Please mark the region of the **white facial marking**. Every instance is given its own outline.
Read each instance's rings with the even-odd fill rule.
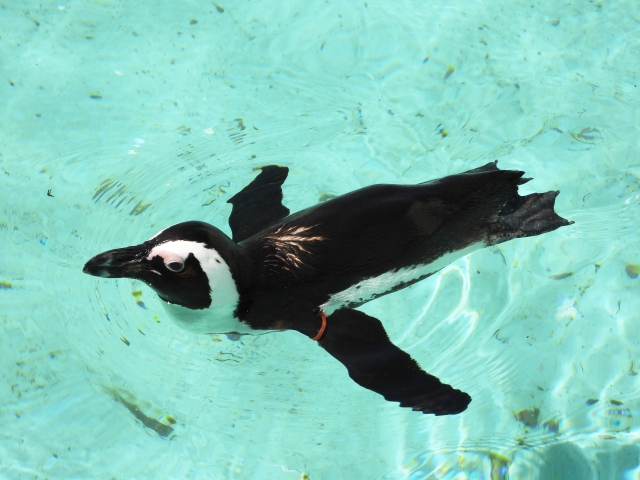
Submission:
[[[252,330],[233,316],[239,300],[239,295],[235,282],[232,277],[229,267],[215,249],[206,248],[204,244],[190,241],[179,240],[166,242],[153,248],[147,258],[149,260],[157,256],[161,257],[166,264],[177,261],[184,262],[191,253],[199,262],[202,269],[206,275],[211,293],[211,304],[209,308],[201,310],[195,310],[169,303],[163,302],[166,310],[175,322],[184,329],[196,333],[227,333],[234,332],[243,334]]]
[[[163,258],[165,264],[176,259],[180,259],[184,262],[191,252],[200,263],[200,265],[209,280],[209,287],[211,290],[211,307],[233,304],[237,304],[240,297],[228,265],[222,258],[218,252],[212,248],[206,248],[204,243],[192,242],[185,240],[175,240],[163,243],[153,248],[146,260],[150,260],[154,257],[158,256]]]
[[[165,264],[180,258],[184,263],[191,252],[199,262],[202,269],[207,276],[211,293],[211,306],[236,305],[239,299],[239,296],[235,282],[232,277],[229,267],[219,254],[215,249],[206,248],[204,244],[190,241],[179,240],[177,241],[170,241],[159,245],[153,248],[147,258],[149,260],[157,256],[163,257]]]
[[[407,283],[440,270],[456,260],[474,251],[486,247],[485,243],[479,242],[457,251],[448,253],[429,264],[423,264],[401,269],[397,271],[387,272],[379,276],[365,279],[341,292],[332,295],[326,303],[319,306],[328,316],[338,309],[353,303],[363,303],[390,291],[399,284]]]
[[[164,244],[155,248],[151,250],[151,254],[147,258],[147,260],[151,260],[154,256],[161,256],[165,261],[165,263],[169,263],[173,261],[184,261],[185,259],[182,255],[178,253],[171,250],[166,250],[161,248]]]

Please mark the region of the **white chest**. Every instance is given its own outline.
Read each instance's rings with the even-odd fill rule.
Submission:
[[[200,310],[195,310],[172,304],[166,302],[162,302],[166,311],[172,320],[180,327],[193,333],[202,334],[253,333],[257,333],[233,315],[235,309],[237,304],[229,304],[218,306],[212,306],[206,309]]]

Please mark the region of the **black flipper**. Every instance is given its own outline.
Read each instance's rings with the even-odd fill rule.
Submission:
[[[460,413],[466,409],[471,400],[469,395],[440,382],[437,378],[423,371],[414,359],[391,343],[380,321],[359,311],[350,309],[339,309],[327,318],[326,330],[318,342],[321,347],[346,366],[350,377],[358,384],[381,395],[388,401],[400,402],[400,407],[410,407],[415,411],[420,411],[426,414],[444,415]]]
[[[231,228],[234,241],[239,242],[250,237],[289,215],[290,210],[281,204],[283,196],[281,187],[288,175],[288,168],[275,165],[270,165],[261,168],[261,173],[247,186],[226,202],[234,205],[229,220],[229,224]]]

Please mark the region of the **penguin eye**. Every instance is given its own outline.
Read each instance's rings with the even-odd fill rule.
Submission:
[[[185,266],[183,262],[175,261],[171,261],[173,262],[168,263],[165,265],[170,271],[175,272],[180,272],[185,269],[184,268]]]

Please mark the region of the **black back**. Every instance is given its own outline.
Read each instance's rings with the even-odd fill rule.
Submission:
[[[428,263],[447,253],[464,248],[472,243],[487,239],[487,226],[495,221],[507,203],[517,197],[517,187],[521,180],[522,172],[497,170],[493,162],[483,170],[468,172],[417,185],[374,185],[349,193],[289,216],[243,243],[256,259],[256,263],[262,270],[256,275],[264,288],[270,290],[276,286],[295,284],[298,289],[308,289],[305,299],[317,305],[326,301],[329,295],[343,290],[363,279],[417,264]],[[294,252],[300,261],[295,266],[282,261],[274,262],[274,258],[286,258],[282,249],[296,249],[296,244],[277,245],[278,236],[292,237],[291,232],[296,232],[299,248]]]

